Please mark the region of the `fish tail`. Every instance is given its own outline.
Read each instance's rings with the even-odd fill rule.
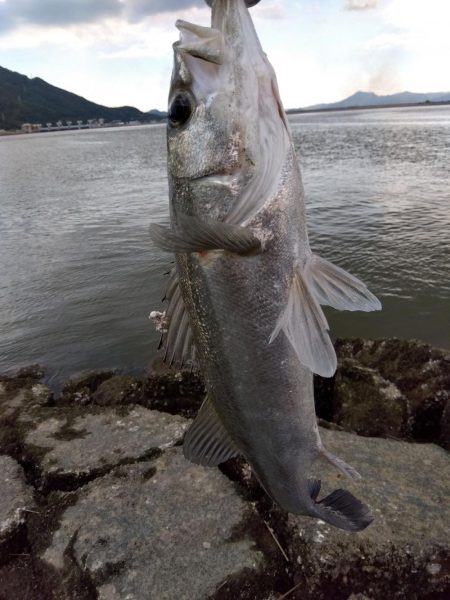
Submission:
[[[321,500],[317,502],[317,497],[320,490],[320,480],[310,480],[309,483],[310,496],[314,503],[311,516],[315,516],[328,523],[336,527],[349,531],[355,532],[363,530],[371,524],[373,517],[368,506],[361,502],[348,491],[341,489],[337,489]]]

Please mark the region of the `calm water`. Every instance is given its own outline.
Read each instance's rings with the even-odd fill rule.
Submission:
[[[165,130],[162,125],[135,128],[85,131],[0,138],[0,373],[35,362],[44,365],[53,384],[85,368],[111,367],[136,372],[144,368],[155,353],[157,338],[147,317],[151,309],[159,309],[170,258],[152,249],[148,236],[149,221],[165,222],[168,208],[165,162]],[[450,347],[450,107],[419,109],[401,109],[303,115],[290,118],[296,145],[302,165],[312,246],[316,252],[362,278],[381,299],[384,311],[372,314],[327,312],[334,336],[386,336],[415,337],[442,347]]]

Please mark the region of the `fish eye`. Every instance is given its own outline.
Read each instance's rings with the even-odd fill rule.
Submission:
[[[180,92],[175,96],[170,105],[168,113],[168,118],[169,122],[172,127],[179,127],[185,124],[191,116],[194,110],[194,104],[192,96],[185,92]]]

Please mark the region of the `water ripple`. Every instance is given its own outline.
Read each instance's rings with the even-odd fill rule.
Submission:
[[[0,138],[0,269],[2,274],[0,290],[0,372],[37,361],[47,366],[55,382],[80,368],[120,366],[124,370],[142,369],[153,356],[158,339],[147,318],[151,309],[159,308],[170,259],[152,248],[148,235],[149,222],[166,222],[168,212],[164,126]],[[362,278],[382,300],[384,312],[373,314],[341,313],[326,309],[335,335],[418,337],[439,346],[449,346],[450,282],[449,270],[450,244],[450,108],[361,111],[294,116],[290,119],[304,179],[312,249]]]

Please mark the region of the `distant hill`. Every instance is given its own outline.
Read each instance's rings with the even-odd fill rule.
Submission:
[[[76,122],[77,120],[98,119],[103,118],[107,123],[115,120],[126,121],[139,120],[144,122],[151,120],[162,120],[166,115],[158,111],[142,112],[135,108],[127,106],[115,108],[106,107],[89,101],[82,97],[51,85],[39,78],[30,78],[2,67],[0,67],[0,129],[16,129],[26,122],[44,124],[48,122],[54,123],[59,120]]]
[[[390,95],[380,96],[372,92],[367,92],[359,91],[349,97],[341,101],[327,104],[319,104],[307,107],[303,110],[341,109],[346,108],[353,108],[371,106],[380,106],[410,104],[417,104],[429,102],[450,102],[450,92],[428,93],[413,93],[407,91]]]

